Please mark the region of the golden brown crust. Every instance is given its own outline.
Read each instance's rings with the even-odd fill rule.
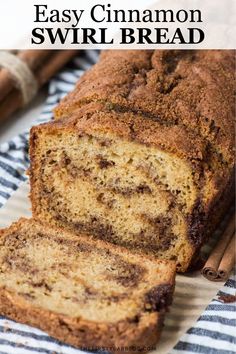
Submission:
[[[168,277],[168,284],[161,284],[155,288],[147,288],[147,302],[151,305],[153,310],[151,312],[140,309],[140,313],[134,318],[128,318],[114,322],[100,322],[92,321],[79,317],[72,317],[42,308],[34,305],[30,300],[3,286],[0,287],[0,312],[1,314],[19,322],[34,326],[44,330],[54,337],[73,346],[90,349],[109,348],[111,352],[122,351],[121,347],[129,347],[128,352],[145,351],[155,346],[160,336],[164,315],[164,311],[170,304],[174,288],[175,276],[175,266],[174,262],[158,261],[151,257],[145,257],[136,255],[135,257],[138,263],[143,264],[148,259],[157,264],[167,264],[166,280]],[[36,224],[46,233],[47,237],[52,232],[60,232],[60,234],[65,240],[86,242],[96,248],[106,249],[113,254],[132,255],[132,253],[125,249],[100,240],[95,240],[88,236],[82,236],[80,237],[60,229],[52,228],[38,220],[21,218],[18,222],[14,223],[8,228],[0,231],[1,239],[17,232],[25,225],[29,228]],[[135,351],[131,348],[136,347]]]

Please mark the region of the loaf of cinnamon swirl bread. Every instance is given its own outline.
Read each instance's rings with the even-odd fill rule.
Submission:
[[[34,216],[58,226],[65,227],[76,233],[85,232],[91,233],[96,237],[133,249],[138,252],[152,254],[158,258],[174,260],[179,271],[186,271],[210,233],[227,208],[233,196],[234,156],[234,53],[230,51],[110,51],[102,54],[100,61],[81,78],[73,92],[67,96],[55,110],[56,121],[33,128],[31,132],[31,197]]]

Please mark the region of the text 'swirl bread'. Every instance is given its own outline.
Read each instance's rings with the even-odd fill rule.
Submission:
[[[135,255],[126,250],[99,240],[93,240],[88,236],[76,236],[60,229],[54,229],[35,220],[22,219],[9,228],[0,231],[0,313],[14,320],[39,327],[58,339],[75,346],[94,349],[106,346],[110,351],[118,351],[122,346],[132,352],[132,347],[146,351],[155,345],[160,335],[165,310],[171,302],[174,286],[175,266],[174,262],[158,261],[154,259]]]
[[[175,260],[179,271],[186,271],[207,236],[228,207],[233,195],[234,157],[234,53],[230,51],[112,51],[103,53],[100,62],[83,76],[72,93],[65,98],[55,111],[57,120],[52,123],[33,128],[31,135],[31,196],[34,216],[59,226],[66,227],[75,232],[91,232],[98,238],[154,255],[159,258]]]

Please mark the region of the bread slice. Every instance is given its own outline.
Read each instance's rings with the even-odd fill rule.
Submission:
[[[171,303],[172,295],[174,289],[175,267],[174,262],[159,261],[151,258],[136,255],[124,249],[112,245],[99,240],[95,241],[88,236],[76,236],[60,229],[52,228],[32,219],[22,219],[10,227],[0,231],[0,313],[14,320],[41,328],[56,338],[74,346],[86,348],[90,350],[103,347],[110,351],[122,351],[121,347],[129,347],[128,351],[132,352],[132,346],[144,351],[155,346],[161,332],[164,312]]]

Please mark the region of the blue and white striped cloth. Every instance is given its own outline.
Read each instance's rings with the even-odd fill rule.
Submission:
[[[193,327],[188,330],[181,338],[171,352],[177,354],[182,353],[231,354],[236,353],[236,303],[221,303],[218,299],[218,295],[235,295],[236,289],[236,281],[234,276],[227,281],[225,285],[212,301]],[[39,330],[14,322],[0,316],[0,354],[34,354],[38,353],[47,354],[78,354],[82,352],[57,341]],[[29,165],[28,150],[28,139],[29,131],[19,135],[7,143],[0,144],[0,208],[4,205],[13,192],[18,189],[19,185],[27,179],[25,172]],[[49,94],[42,112],[35,124],[41,123],[52,119],[52,110],[61,98],[68,92],[72,90],[77,80],[87,68],[97,61],[98,56],[98,52],[94,51],[86,51],[73,60],[69,65],[50,82],[49,89]]]

